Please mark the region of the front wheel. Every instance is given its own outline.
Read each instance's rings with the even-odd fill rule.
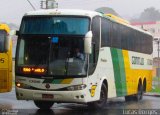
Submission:
[[[107,101],[107,89],[105,84],[103,82],[101,89],[100,96],[100,100],[93,102],[88,103],[88,106],[91,108],[100,109],[104,107]]]
[[[43,109],[49,109],[53,106],[54,102],[50,101],[40,101],[36,100],[35,102],[34,100],[34,103],[38,108]]]

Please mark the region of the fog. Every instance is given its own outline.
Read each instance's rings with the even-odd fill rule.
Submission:
[[[71,9],[69,8],[77,9],[81,9],[94,10],[100,7],[108,7],[112,8],[119,14],[123,17],[129,19],[133,17],[138,17],[141,12],[143,12],[144,9],[150,7],[155,7],[156,9],[160,9],[159,7],[160,5],[160,0],[57,0],[59,4],[59,8],[64,8]],[[0,6],[1,4],[0,11],[0,22],[13,23],[15,23],[19,25],[22,17],[25,13],[26,12],[33,10],[32,8],[27,1],[28,0],[0,0]],[[40,1],[42,0],[30,0],[36,9],[40,9]]]

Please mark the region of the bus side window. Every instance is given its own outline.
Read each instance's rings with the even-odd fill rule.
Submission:
[[[104,18],[101,18],[101,29],[102,27],[101,32],[101,47],[107,47],[111,46],[111,35],[110,34],[112,33],[110,32],[112,27],[110,26],[112,26],[111,21],[108,20]]]
[[[93,34],[92,49],[92,54],[90,54],[90,61],[89,64],[90,62],[89,67],[89,75],[91,75],[94,71],[97,64],[99,54],[100,42],[100,18],[101,17],[97,16],[95,17],[94,17],[92,21],[92,25],[91,29]]]
[[[5,34],[7,34],[3,31],[0,31],[0,52],[4,52],[4,50],[5,44],[4,46],[5,42]]]

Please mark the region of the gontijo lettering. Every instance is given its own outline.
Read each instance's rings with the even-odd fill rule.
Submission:
[[[132,64],[139,65],[144,65],[144,58],[133,56],[132,57]]]

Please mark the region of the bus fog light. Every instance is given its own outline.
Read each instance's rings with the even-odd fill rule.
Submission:
[[[84,98],[84,95],[81,95],[81,98]]]
[[[86,88],[86,85],[84,84],[80,85],[77,85],[68,87],[67,90],[70,91],[78,90],[82,90]]]
[[[76,96],[77,99],[79,99],[79,96]]]

